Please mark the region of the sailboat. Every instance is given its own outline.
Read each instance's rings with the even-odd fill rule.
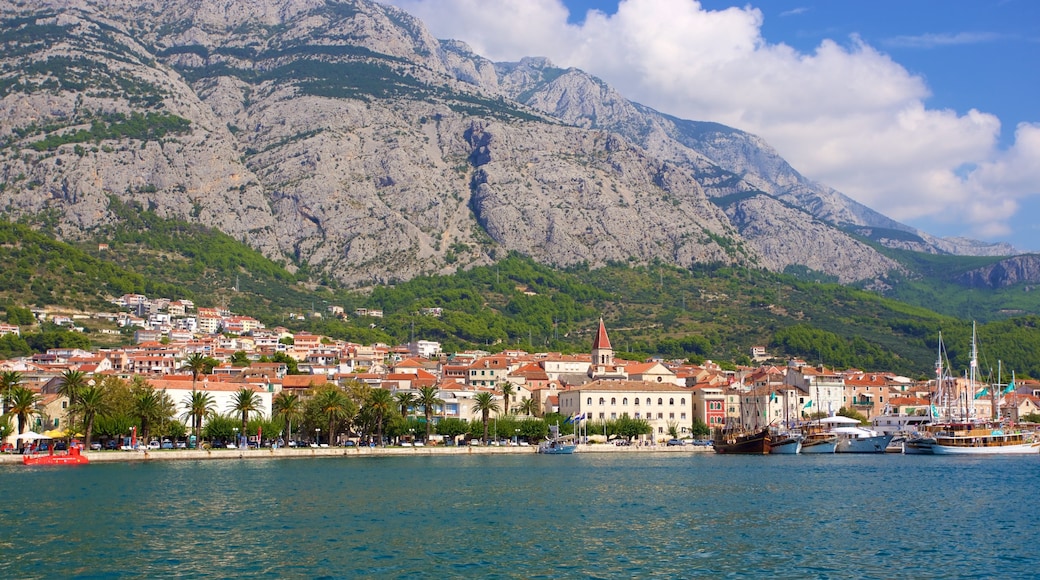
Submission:
[[[1040,446],[1032,432],[1006,426],[995,420],[981,422],[972,420],[974,415],[973,402],[968,402],[964,418],[959,422],[952,422],[944,425],[935,434],[935,441],[932,447],[932,453],[938,455],[1039,454]],[[967,395],[980,396],[976,392],[976,375],[978,363],[977,337],[975,323],[973,322],[971,357]]]
[[[729,424],[725,427],[715,430],[714,451],[718,454],[769,454],[772,440],[769,427],[764,427],[759,430],[748,430],[743,427],[743,415],[741,412],[741,426],[733,426]]]

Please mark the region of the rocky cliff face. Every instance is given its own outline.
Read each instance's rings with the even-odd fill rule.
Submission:
[[[421,23],[398,9],[361,0],[44,0],[31,4],[0,0],[4,20],[0,64],[0,169],[6,216],[53,215],[67,238],[89,235],[114,219],[107,207],[113,197],[135,201],[164,215],[212,225],[276,258],[307,265],[350,284],[398,280],[492,261],[512,249],[552,264],[661,259],[682,266],[708,261],[751,263],[779,271],[797,264],[851,281],[879,277],[897,265],[844,232],[850,225],[897,232],[901,243],[942,250],[914,232],[798,175],[760,139],[719,125],[674,119],[628,101],[605,84],[579,71],[562,71],[540,58],[509,64],[492,64],[456,41],[436,41]]]

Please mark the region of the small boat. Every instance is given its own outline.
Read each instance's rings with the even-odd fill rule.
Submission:
[[[1005,429],[998,425],[978,425],[970,424],[949,424],[946,430],[936,433],[932,447],[932,453],[938,455],[986,455],[1009,454],[1039,454],[1040,445],[1033,432],[1020,430]]]
[[[722,430],[717,431],[714,445],[714,449],[717,454],[766,454],[770,453],[772,439],[768,427],[756,432],[746,433],[727,433]]]
[[[801,434],[793,433],[772,436],[769,454],[797,454],[801,452],[803,443],[803,438]]]
[[[54,454],[53,448],[49,454],[32,454],[23,456],[22,461],[24,465],[78,465],[89,464],[89,459],[83,454],[78,446],[73,446],[64,454]]]
[[[838,442],[838,437],[833,434],[825,432],[818,432],[816,433],[811,433],[805,436],[802,442],[801,454],[809,454],[834,453]]]
[[[933,447],[935,443],[935,439],[931,434],[925,433],[914,433],[907,437],[904,443],[904,454],[928,455],[933,454]]]
[[[847,427],[837,427],[831,430],[838,436],[839,440],[835,452],[838,453],[884,453],[893,438],[892,434],[885,435],[873,430],[860,427],[849,426]]]
[[[540,443],[537,452],[541,454],[573,454],[577,449],[577,444],[573,443],[574,435],[566,436],[559,436],[559,425],[550,425],[550,436],[544,441]]]

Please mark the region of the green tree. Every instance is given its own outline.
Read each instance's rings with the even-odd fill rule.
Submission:
[[[476,394],[473,400],[473,413],[480,413],[483,426],[483,441],[486,446],[488,443],[488,423],[492,412],[498,413],[500,408],[492,393],[483,391]]]
[[[58,394],[68,399],[68,406],[67,419],[70,432],[74,431],[76,424],[76,411],[81,393],[88,384],[88,377],[84,372],[72,369],[67,369],[61,376],[62,382],[57,391]]]
[[[188,371],[192,376],[192,382],[191,405],[195,405],[197,390],[197,381],[199,376],[207,374],[211,372],[215,365],[210,365],[211,359],[200,353],[196,352],[188,356],[180,370]],[[198,416],[196,421],[193,415],[193,432],[196,438],[196,445],[199,442],[202,416]],[[208,400],[212,405],[212,397]]]
[[[706,437],[710,435],[711,431],[710,427],[702,420],[697,416],[693,421],[691,429],[691,432],[694,437]]]
[[[28,424],[30,418],[39,414],[38,406],[41,400],[39,395],[30,389],[20,386],[16,386],[11,391],[11,402],[10,413],[16,416],[17,420],[19,434],[24,433]]]
[[[535,416],[536,408],[536,401],[532,398],[524,397],[526,398],[521,399],[520,403],[517,408],[518,412],[526,416],[531,417]]]
[[[161,419],[163,411],[163,402],[160,394],[152,389],[147,385],[142,388],[135,389],[134,398],[133,415],[138,420],[143,440],[149,440],[151,437],[151,429],[154,422],[158,422]]]
[[[328,445],[334,445],[339,425],[350,420],[356,411],[351,400],[342,389],[335,385],[327,384],[317,390],[311,402],[316,409],[319,416],[323,418],[327,427]]]
[[[6,310],[6,315],[8,324],[22,326],[34,324],[36,321],[32,311],[28,308],[13,306],[8,306]]]
[[[459,436],[469,432],[469,426],[466,420],[453,417],[448,417],[439,421],[436,427],[437,434],[452,442]]]
[[[5,415],[9,413],[11,404],[10,398],[12,390],[21,384],[22,380],[22,374],[16,371],[5,371],[0,374],[0,395],[3,399],[3,403],[1,415]]]
[[[83,418],[85,441],[85,445],[89,448],[92,439],[92,435],[96,418],[100,416],[106,416],[110,411],[110,405],[108,400],[106,391],[103,384],[97,385],[92,380],[90,384],[81,390],[77,403],[77,411]]]
[[[383,438],[384,419],[395,409],[395,401],[393,396],[387,389],[375,388],[370,391],[368,400],[366,404],[373,416],[377,433],[378,440],[380,445],[384,445]]]
[[[288,392],[283,390],[274,399],[272,405],[273,414],[284,419],[287,425],[286,441],[292,440],[292,425],[295,420],[298,423],[303,416],[303,402],[297,393]]]
[[[201,442],[201,429],[203,421],[205,417],[214,415],[215,407],[215,403],[210,393],[195,391],[194,391],[183,401],[182,406],[185,411],[184,417],[190,419],[192,423],[193,432],[196,438],[196,449]]]
[[[246,430],[250,413],[260,414],[262,407],[262,402],[259,395],[250,388],[245,387],[237,391],[232,399],[232,405],[231,412],[238,413],[241,418],[241,432],[243,436],[247,435]]]
[[[252,362],[249,358],[247,352],[239,350],[241,351],[235,351],[230,358],[229,361],[234,367],[246,367],[251,366]]]
[[[517,391],[515,385],[507,381],[500,383],[499,388],[503,396],[504,405],[503,409],[505,414],[509,415],[512,411],[510,404],[511,397],[515,395]]]
[[[401,417],[406,418],[409,414],[409,409],[416,407],[416,397],[414,393],[407,391],[402,391],[395,394],[396,402],[400,409]]]
[[[444,402],[438,395],[438,389],[434,386],[424,386],[419,388],[416,404],[423,409],[425,420],[426,441],[429,441],[432,430],[432,418],[434,413],[438,407],[443,406]]]

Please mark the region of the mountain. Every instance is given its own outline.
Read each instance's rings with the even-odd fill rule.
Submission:
[[[844,282],[871,281],[906,267],[879,251],[877,244],[928,252],[1006,253],[1010,248],[936,239],[894,221],[798,174],[760,138],[722,125],[673,118],[627,100],[603,82],[580,71],[558,69],[542,58],[494,64],[456,41],[434,39],[421,22],[396,8],[362,0],[47,0],[29,3],[0,0],[0,176],[4,198],[3,217],[25,220],[69,240],[103,238],[120,215],[111,208],[132,205],[216,228],[291,268],[304,268],[358,287],[492,263],[513,250],[555,266],[662,260],[681,267],[714,263],[822,273]]]

